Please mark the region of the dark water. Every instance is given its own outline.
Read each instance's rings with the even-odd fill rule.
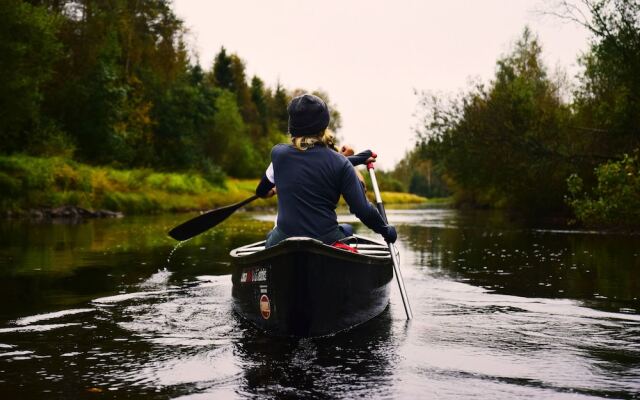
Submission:
[[[391,306],[382,316],[359,328],[328,338],[297,340],[269,338],[253,330],[230,311],[229,249],[261,239],[270,226],[270,216],[241,214],[212,231],[179,247],[167,262],[174,245],[163,233],[187,216],[129,218],[72,225],[3,222],[0,227],[0,399],[59,398],[436,398],[547,399],[580,398],[640,398],[640,237],[526,229],[490,214],[463,214],[445,209],[389,211],[389,218],[399,227],[401,262],[416,319],[406,324],[402,303],[394,286]]]

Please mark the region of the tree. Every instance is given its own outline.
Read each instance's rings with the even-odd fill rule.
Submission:
[[[181,79],[176,81],[169,90],[165,92],[163,97],[157,100],[157,104],[154,108],[152,117],[155,122],[154,136],[154,152],[155,156],[154,165],[165,169],[191,169],[205,165],[221,163],[217,133],[215,129],[216,101],[223,91],[212,87],[205,82],[202,70],[197,64],[191,68]]]
[[[433,160],[445,171],[458,198],[474,203],[521,210],[530,213],[537,213],[563,209],[563,189],[571,159],[567,152],[566,127],[570,114],[568,106],[561,101],[558,87],[549,79],[540,59],[541,48],[536,37],[526,28],[511,53],[498,60],[495,78],[488,86],[478,85],[447,109],[440,108],[440,102],[432,102],[420,137],[426,147],[425,157]]]
[[[426,197],[443,197],[448,196],[450,192],[445,182],[444,173],[440,167],[429,158],[425,144],[417,144],[411,151],[407,152],[403,158],[395,167],[391,174],[392,177],[401,183],[403,189],[397,191],[406,191]]]
[[[23,150],[29,139],[28,135],[47,140],[42,131],[55,131],[49,126],[52,122],[41,117],[41,109],[44,85],[51,79],[54,73],[54,66],[61,54],[62,47],[56,36],[59,25],[59,19],[48,13],[44,7],[34,6],[19,0],[5,0],[0,3],[0,73],[0,151],[5,153]]]
[[[286,139],[288,92],[279,83],[273,91],[257,76],[248,84],[243,59],[222,47],[210,69],[206,71],[189,60],[183,23],[173,12],[170,0],[7,0],[0,3],[0,120],[0,152],[26,151],[42,155],[61,154],[94,164],[113,164],[126,167],[151,167],[168,170],[202,169],[218,184],[225,171],[240,177],[258,177],[268,164],[271,146]]]
[[[288,130],[288,112],[287,110],[288,104],[291,98],[286,92],[284,88],[283,88],[278,81],[276,88],[273,98],[269,105],[269,114],[275,119],[275,123],[278,130],[287,134]]]
[[[245,63],[235,54],[230,55],[231,63],[231,67],[233,83],[231,91],[235,93],[239,109],[245,122],[249,124],[258,124],[258,115],[255,103],[252,101],[251,94],[247,81],[245,70]]]
[[[116,0],[108,2],[93,0],[44,0],[39,2],[59,19],[60,27],[57,33],[58,40],[64,44],[64,55],[54,67],[56,79],[50,80],[44,89],[42,113],[55,122],[78,143],[78,159],[94,163],[115,162],[124,165],[149,165],[155,157],[149,151],[153,147],[154,123],[152,117],[153,111],[174,83],[182,79],[188,66],[184,43],[182,22],[172,13],[169,0],[152,0],[142,1]]]
[[[237,177],[254,177],[259,175],[266,166],[262,165],[257,165],[253,148],[249,139],[246,133],[246,126],[238,109],[235,97],[230,91],[223,91],[216,101],[216,107],[217,111],[213,121],[215,132],[215,142],[212,147],[215,152],[214,159],[221,159],[221,165],[225,171],[231,175]]]
[[[270,93],[266,93],[264,83],[258,76],[254,76],[251,81],[250,91],[251,95],[251,100],[255,106],[258,116],[259,122],[261,126],[262,130],[265,134],[268,130],[268,121],[270,116],[269,113],[268,105]]]
[[[583,181],[578,175],[574,174],[568,179],[569,193],[567,200],[579,221],[588,226],[606,227],[619,229],[624,228],[637,228],[640,224],[640,209],[638,205],[640,201],[640,155],[637,151],[631,156],[625,154],[621,160],[604,163],[598,166],[595,171],[597,182],[591,194],[583,192]]]
[[[640,67],[640,3],[636,0],[581,0],[577,3],[562,0],[552,9],[545,12],[560,18],[574,22],[588,29],[592,34],[590,50],[579,60],[584,68],[575,97],[574,107],[577,113],[575,129],[579,132],[581,142],[586,152],[591,152],[595,163],[614,158],[619,159],[622,153],[631,151],[640,145],[640,76],[637,71]]]
[[[231,58],[227,55],[225,47],[221,47],[220,52],[216,55],[211,73],[210,79],[214,86],[234,92],[234,80],[232,68],[231,66],[232,62]]]
[[[640,144],[640,55],[640,2],[636,0],[582,0],[578,3],[563,1],[550,13],[582,25],[593,34],[589,52],[582,57],[581,62],[584,68],[573,106],[575,113],[572,133],[575,146],[585,153],[584,161],[568,181],[569,196],[567,202],[572,208],[577,218],[586,224],[596,226],[638,226],[638,215],[632,210],[638,206],[637,155]]]

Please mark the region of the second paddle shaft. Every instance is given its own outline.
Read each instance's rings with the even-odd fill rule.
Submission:
[[[395,247],[392,243],[387,243],[392,258],[394,271],[407,317],[408,320],[412,320],[413,316],[403,278],[400,271],[399,262]],[[386,214],[378,186],[375,171],[372,163],[369,163],[367,166],[371,179],[376,201],[376,206],[386,224],[388,224],[388,220]]]

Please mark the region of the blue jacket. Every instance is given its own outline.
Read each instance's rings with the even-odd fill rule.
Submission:
[[[301,152],[290,145],[280,144],[273,147],[271,155],[274,182],[270,181],[265,174],[256,191],[259,196],[264,196],[275,185],[278,190],[278,214],[277,227],[288,236],[303,236],[317,238],[330,236],[338,227],[337,216],[335,210],[341,194],[351,210],[364,224],[377,233],[381,234],[386,233],[388,228],[378,211],[366,198],[363,187],[357,176],[354,168],[346,157],[324,146],[318,145]]]

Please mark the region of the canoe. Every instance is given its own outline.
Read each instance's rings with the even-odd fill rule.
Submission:
[[[266,250],[263,241],[240,247],[231,251],[233,308],[241,316],[268,334],[276,336],[313,337],[330,335],[359,325],[381,314],[389,304],[390,284],[393,277],[393,264],[387,245],[361,236],[354,236],[344,240],[346,244],[357,249],[358,253],[336,248],[310,238],[300,237],[290,238]]]

